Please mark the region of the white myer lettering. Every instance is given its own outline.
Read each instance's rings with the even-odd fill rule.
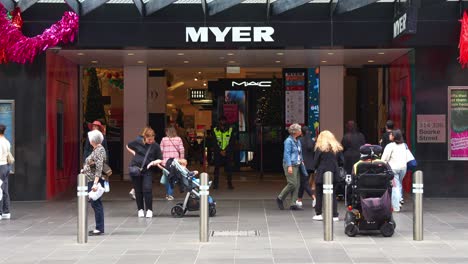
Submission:
[[[186,27],[186,42],[208,42],[209,38],[210,31],[214,37],[216,42],[225,42],[227,36],[231,31],[231,42],[251,42],[253,39],[253,42],[274,42],[273,35],[275,31],[273,27],[225,27],[223,30],[218,27],[201,27],[197,28],[193,27]]]
[[[393,37],[395,38],[397,37],[406,30],[406,24],[407,14],[405,13],[398,19],[394,22],[393,29]]]
[[[255,82],[257,81],[253,81],[247,82],[249,81],[244,81],[240,82],[232,81],[232,86],[240,86],[247,87],[251,86],[264,87],[271,87],[271,81],[261,81]]]
[[[206,27],[200,27],[198,31],[193,27],[186,27],[186,42],[198,42],[200,38],[201,39],[200,42],[208,42],[208,28]]]

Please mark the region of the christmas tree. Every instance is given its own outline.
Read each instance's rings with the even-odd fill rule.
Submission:
[[[258,108],[257,109],[257,123],[263,126],[279,126],[283,125],[284,121],[283,114],[284,110],[283,105],[284,105],[283,98],[284,96],[280,80],[274,79],[272,83],[272,87],[268,89],[263,89],[259,91],[259,95],[257,101]]]
[[[88,91],[87,96],[85,114],[85,120],[88,122],[92,122],[95,120],[105,120],[105,115],[104,106],[102,100],[102,96],[97,75],[95,67],[88,69],[89,79]]]

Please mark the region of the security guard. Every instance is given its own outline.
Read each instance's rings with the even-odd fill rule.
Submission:
[[[217,190],[219,183],[219,173],[220,167],[224,165],[224,170],[227,175],[227,181],[229,189],[234,189],[234,186],[232,184],[232,173],[233,151],[233,129],[227,125],[227,118],[223,116],[219,118],[218,126],[213,129],[216,140],[216,144],[214,144],[214,161],[215,165],[214,176],[213,188]]]

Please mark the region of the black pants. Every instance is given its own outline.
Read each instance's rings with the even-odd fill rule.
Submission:
[[[218,153],[215,153],[215,165],[214,176],[214,180],[213,184],[214,188],[217,188],[219,183],[219,175],[220,167],[224,165],[224,170],[227,175],[227,182],[229,186],[232,186],[232,170],[231,165],[232,161],[230,157],[228,155],[224,156],[220,156],[222,155]]]
[[[152,207],[152,201],[153,197],[152,192],[152,177],[151,172],[144,172],[139,176],[135,177],[131,177],[133,185],[135,192],[136,201],[138,209],[139,210],[145,210],[144,204],[145,206],[146,204],[146,210],[153,210]]]
[[[102,201],[102,197],[101,197],[95,201],[91,199],[90,198],[90,202],[95,214],[95,216],[96,230],[98,230],[102,233],[104,233],[104,211]],[[89,183],[88,181],[88,192],[90,192],[94,184],[94,181],[90,181]],[[104,181],[100,178],[99,182],[104,188]]]
[[[313,192],[310,188],[309,182],[310,176],[310,174],[306,176],[302,176],[301,174],[301,180],[299,189],[298,194],[298,198],[303,198],[304,190],[311,198],[313,194]]]
[[[316,204],[315,209],[316,215],[320,215],[322,214],[323,194],[323,183],[318,184],[317,182],[316,184]],[[337,205],[336,196],[336,184],[333,184],[334,188],[332,196],[333,204],[333,217],[338,217]]]

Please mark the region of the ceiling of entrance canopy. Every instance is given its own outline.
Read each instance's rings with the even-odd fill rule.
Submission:
[[[138,10],[142,16],[149,16],[170,5],[193,4],[201,5],[202,9],[206,16],[211,16],[222,12],[234,6],[241,4],[264,4],[268,15],[278,15],[306,4],[328,4],[330,7],[330,13],[338,14],[348,12],[375,3],[381,3],[406,2],[406,0],[293,0],[295,1],[287,0],[0,0],[7,10],[11,10],[16,7],[20,8],[22,12],[36,4],[66,4],[80,16],[84,16],[103,5],[108,4],[119,4],[134,5]]]

